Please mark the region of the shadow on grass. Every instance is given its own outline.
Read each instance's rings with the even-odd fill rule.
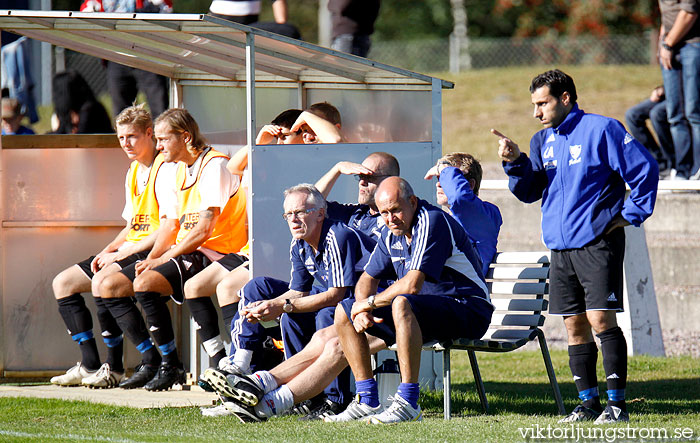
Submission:
[[[631,411],[638,414],[671,414],[700,413],[700,378],[685,378],[629,382],[626,390],[628,404]],[[514,413],[528,415],[558,415],[551,386],[547,383],[526,383],[485,381],[486,396],[489,403],[489,414]],[[452,383],[452,416],[472,416],[484,413],[473,382]],[[442,416],[443,408],[443,393],[439,392],[421,392],[421,406],[427,416]],[[579,403],[574,382],[560,382],[559,385],[567,412]],[[602,382],[599,386],[603,403],[606,401],[605,386]]]

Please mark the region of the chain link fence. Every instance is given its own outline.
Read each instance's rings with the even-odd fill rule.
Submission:
[[[651,60],[654,43],[650,34],[641,35],[596,37],[588,36],[574,37],[492,38],[474,38],[462,43],[462,47],[458,49],[460,69],[473,69],[528,65],[577,64],[647,64]],[[378,61],[414,71],[440,72],[450,70],[450,43],[448,39],[392,42],[373,40],[369,57]]]
[[[651,60],[654,43],[650,34],[630,36],[612,36],[601,38],[586,36],[579,37],[539,38],[479,38],[471,39],[459,49],[459,65],[450,64],[450,39],[440,39],[405,41],[373,41],[369,57],[380,62],[418,72],[442,72],[450,70],[450,66],[460,66],[460,70],[529,65],[582,64],[647,64]],[[64,53],[65,67],[75,69],[85,78],[96,95],[107,94],[107,88],[105,71],[100,59],[67,50]],[[61,65],[57,61],[54,72],[61,69]]]

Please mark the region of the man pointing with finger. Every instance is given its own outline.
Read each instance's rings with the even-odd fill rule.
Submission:
[[[542,238],[547,247],[552,249],[550,275],[550,314],[563,316],[568,335],[569,363],[582,404],[560,422],[595,420],[596,425],[629,420],[625,402],[625,390],[627,374],[627,347],[625,338],[616,321],[616,313],[623,310],[623,291],[622,286],[625,237],[623,226],[630,225],[638,226],[653,212],[658,184],[658,166],[645,148],[630,135],[617,120],[584,112],[578,107],[576,89],[572,78],[559,70],[551,70],[533,78],[530,89],[535,116],[545,128],[533,136],[530,145],[530,156],[520,152],[518,145],[496,130],[491,132],[499,138],[499,151],[512,193],[523,202],[530,203],[542,199]],[[596,375],[597,350],[592,329],[600,340],[607,383],[608,406],[603,410],[599,398]],[[625,200],[625,182],[632,190]]]

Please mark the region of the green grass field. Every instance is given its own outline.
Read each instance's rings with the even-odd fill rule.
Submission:
[[[143,410],[70,401],[0,398],[0,441],[149,441],[290,441],[319,442],[346,441],[534,441],[539,439],[536,433],[529,440],[524,433],[540,431],[540,436],[564,437],[567,431],[574,442],[577,431],[581,440],[595,432],[600,432],[598,441],[639,441],[639,438],[622,439],[619,434],[641,436],[666,435],[671,440],[699,440],[700,434],[700,361],[689,357],[670,358],[632,357],[629,366],[628,398],[631,420],[629,424],[602,428],[587,424],[574,427],[557,424],[556,409],[539,353],[527,351],[502,354],[478,354],[491,409],[490,414],[483,414],[474,388],[466,352],[453,353],[453,411],[456,416],[452,421],[442,421],[442,393],[422,393],[421,402],[425,416],[424,422],[389,426],[371,426],[360,423],[338,424],[299,422],[293,417],[277,418],[261,424],[240,424],[232,417],[203,418],[197,408],[168,408]],[[552,354],[555,369],[568,410],[575,406],[575,388],[570,376],[566,351],[557,351]],[[599,380],[603,380],[602,365],[599,361]]]

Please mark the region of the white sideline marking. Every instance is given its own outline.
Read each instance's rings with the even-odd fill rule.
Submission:
[[[29,438],[52,439],[77,440],[90,441],[118,442],[129,443],[139,442],[138,440],[122,439],[124,438],[116,439],[105,437],[94,437],[72,434],[56,434],[36,433],[32,433],[4,430],[0,429],[0,436],[23,437]]]

